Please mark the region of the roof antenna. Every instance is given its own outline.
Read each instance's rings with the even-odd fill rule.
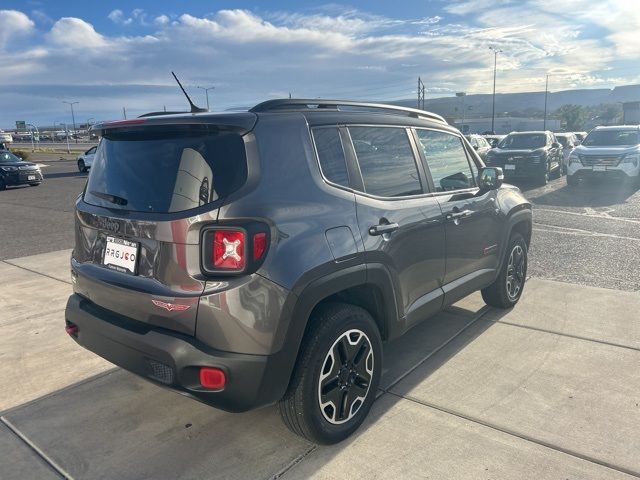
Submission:
[[[175,73],[172,70],[172,74],[181,89],[188,101],[190,105],[191,111],[191,113],[205,112],[209,111],[208,110],[204,108],[198,107],[194,104],[189,96],[178,79]]]

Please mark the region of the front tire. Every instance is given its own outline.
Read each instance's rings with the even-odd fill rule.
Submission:
[[[78,160],[78,168],[79,172],[83,173],[87,172],[87,169],[83,160],[81,159],[82,160]]]
[[[0,180],[0,191],[2,191],[6,190],[6,185],[3,179],[1,177]]]
[[[491,306],[505,309],[513,307],[519,300],[521,296],[525,285],[528,257],[527,245],[525,239],[520,233],[514,232],[511,236],[505,254],[502,267],[496,279],[492,284],[481,291],[484,302]]]
[[[382,344],[379,329],[370,314],[360,307],[342,303],[331,303],[319,307],[310,320],[311,325],[304,338],[289,388],[279,403],[279,410],[284,423],[293,432],[313,442],[321,444],[331,444],[339,442],[351,435],[364,421],[374,401],[381,374],[382,360]]]

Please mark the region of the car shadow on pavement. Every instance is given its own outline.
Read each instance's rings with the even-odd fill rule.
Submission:
[[[470,307],[451,307],[415,327],[406,335],[384,346],[385,365],[380,386],[380,395],[386,397],[384,402],[377,401],[369,418],[354,436],[333,447],[318,447],[291,433],[283,425],[274,406],[241,414],[232,414],[217,410],[160,388],[119,369],[88,382],[83,382],[6,412],[1,419],[11,428],[29,441],[71,477],[82,478],[121,476],[128,478],[201,478],[213,476],[217,478],[267,478],[281,475],[316,448],[329,449],[322,453],[340,452],[378,421],[384,413],[403,398],[387,392],[419,367],[422,374],[410,377],[412,382],[426,382],[428,377],[493,324],[482,320],[483,315],[494,310],[479,303]]]

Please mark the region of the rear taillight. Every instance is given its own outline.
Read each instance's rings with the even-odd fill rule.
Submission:
[[[240,271],[244,270],[246,262],[246,236],[244,231],[236,230],[216,230],[213,236],[213,254],[212,256],[214,269],[236,271]]]
[[[202,240],[202,267],[205,274],[217,275],[254,273],[265,258],[269,243],[268,229],[265,224],[251,222],[237,226],[208,227],[203,231]]]

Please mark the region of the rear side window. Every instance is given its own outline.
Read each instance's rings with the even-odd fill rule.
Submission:
[[[470,188],[475,186],[474,173],[471,169],[464,147],[460,138],[449,133],[429,130],[417,130],[420,146],[423,150],[434,184],[435,190],[439,192]]]
[[[423,193],[414,155],[405,129],[389,127],[350,127],[349,130],[362,175],[365,192],[373,195],[385,197],[393,197],[415,195]]]
[[[83,198],[89,204],[130,211],[165,213],[185,211],[213,202],[228,195],[242,186],[247,178],[246,154],[243,139],[239,134],[219,131],[212,125],[175,125],[105,132],[96,153]]]
[[[322,172],[325,178],[329,181],[338,185],[349,187],[349,181],[344,152],[338,128],[334,127],[324,127],[322,128],[314,128],[312,132],[317,151]]]

